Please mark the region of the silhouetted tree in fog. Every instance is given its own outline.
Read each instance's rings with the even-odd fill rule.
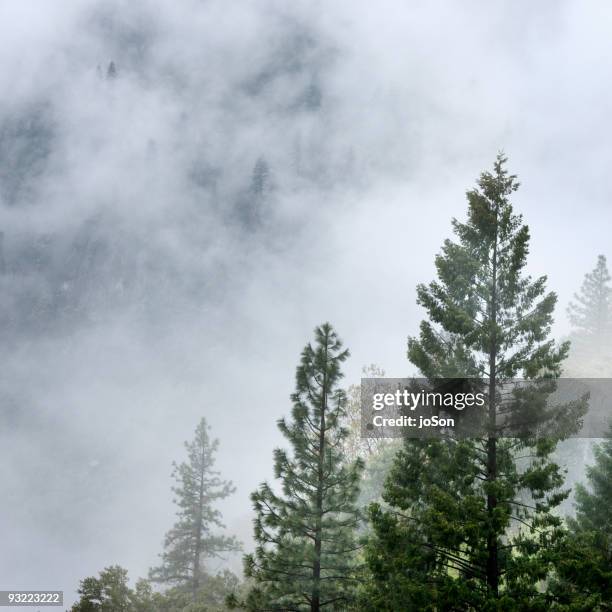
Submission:
[[[196,429],[194,440],[186,443],[187,461],[175,466],[173,476],[177,483],[173,490],[178,508],[178,519],[174,526],[166,535],[161,566],[150,570],[150,579],[155,582],[178,586],[192,593],[194,600],[201,585],[207,574],[204,562],[207,558],[219,557],[221,553],[240,550],[240,545],[234,538],[222,535],[216,530],[223,527],[220,511],[214,508],[214,502],[227,497],[235,491],[231,482],[223,480],[219,477],[219,472],[213,470],[215,460],[214,456],[218,446],[218,440],[209,438],[206,421],[203,417]]]
[[[588,362],[594,359],[601,359],[607,356],[612,356],[612,289],[609,284],[611,279],[605,256],[599,255],[594,269],[585,275],[580,291],[574,295],[574,300],[568,305],[568,316],[574,330],[572,337],[576,359]]]

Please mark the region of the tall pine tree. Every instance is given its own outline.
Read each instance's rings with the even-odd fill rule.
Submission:
[[[256,551],[245,558],[245,573],[257,583],[247,598],[246,607],[251,610],[312,611],[350,609],[355,587],[356,552],[358,548],[354,535],[360,517],[355,505],[362,462],[345,462],[342,451],[347,430],[340,425],[346,400],[345,393],[337,386],[342,378],[341,365],[349,356],[330,324],[326,323],[315,330],[315,345],[308,344],[303,350],[296,374],[296,392],[292,395],[293,407],[291,420],[280,419],[278,427],[292,447],[292,452],[276,449],[274,455],[275,477],[281,480],[280,490],[276,491],[266,482],[252,495],[256,515],[255,524]]]
[[[213,531],[223,527],[220,511],[214,508],[214,503],[229,496],[235,489],[231,482],[222,480],[214,469],[215,457],[219,442],[217,439],[210,439],[206,420],[202,418],[196,429],[193,441],[184,443],[187,453],[187,460],[178,465],[174,464],[173,477],[178,484],[172,489],[176,496],[175,501],[178,506],[178,520],[170,531],[166,534],[161,566],[150,570],[150,581],[181,588],[191,593],[193,599],[196,600],[198,591],[207,577],[205,562],[207,558],[219,557],[222,553],[240,550],[240,544],[232,537],[228,537]]]
[[[548,338],[556,299],[555,293],[546,293],[544,276],[534,280],[525,273],[530,231],[514,211],[509,198],[519,187],[516,177],[507,173],[505,156],[498,155],[493,172],[482,172],[475,189],[468,191],[467,222],[452,221],[456,241],[446,240],[436,260],[437,280],[417,288],[418,303],[426,309],[430,319],[422,322],[419,337],[409,339],[408,357],[429,380],[439,377],[482,377],[488,403],[484,417],[486,435],[473,439],[406,440],[387,482],[383,497],[390,507],[386,510],[375,504],[370,510],[375,534],[366,554],[374,580],[366,595],[368,609],[397,609],[385,603],[388,597],[403,598],[405,609],[455,609],[468,610],[529,609],[546,603],[538,583],[546,579],[553,565],[548,553],[551,543],[562,534],[561,521],[552,511],[566,496],[561,469],[549,457],[558,439],[575,430],[585,409],[586,397],[549,412],[546,401],[568,350],[568,343],[558,346]],[[508,421],[518,425],[528,417],[532,427],[517,438],[502,437]],[[539,383],[533,388],[507,390],[508,380],[520,377]],[[536,437],[531,430],[543,426],[551,437]]]

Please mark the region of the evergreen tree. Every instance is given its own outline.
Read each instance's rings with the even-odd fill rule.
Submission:
[[[482,377],[488,401],[484,418],[486,435],[472,439],[406,440],[387,482],[383,498],[391,506],[386,510],[375,504],[370,510],[375,535],[366,553],[374,581],[365,594],[366,608],[384,610],[398,609],[386,600],[404,601],[404,609],[427,610],[545,609],[546,596],[537,585],[552,571],[551,543],[562,535],[561,521],[552,511],[567,496],[560,467],[549,459],[557,441],[577,429],[579,416],[586,410],[586,397],[551,411],[546,402],[568,351],[568,343],[558,346],[548,338],[557,295],[545,292],[545,276],[534,280],[524,273],[529,243],[529,230],[510,203],[510,196],[518,189],[518,181],[505,170],[506,157],[498,155],[493,172],[482,172],[476,188],[467,192],[468,213],[466,222],[452,221],[457,241],[446,240],[436,260],[437,280],[417,288],[418,303],[426,309],[430,319],[421,323],[419,338],[409,338],[408,357],[426,377]],[[520,431],[520,437],[502,437],[508,423],[519,429],[527,419],[532,427]],[[508,380],[520,377],[532,380],[534,386],[508,388]],[[549,437],[535,437],[535,429],[542,428]]]
[[[174,526],[166,535],[161,566],[150,570],[150,579],[154,582],[172,585],[192,594],[194,601],[204,580],[208,577],[204,563],[206,558],[219,557],[221,553],[240,550],[240,546],[236,539],[212,532],[216,528],[223,528],[220,511],[212,507],[215,501],[225,498],[235,491],[231,482],[222,480],[213,468],[219,443],[217,439],[210,440],[206,420],[202,418],[196,429],[195,436],[192,442],[185,442],[188,460],[178,465],[174,464],[173,476],[177,483],[173,489],[178,507],[178,519]]]
[[[249,187],[240,195],[237,204],[237,210],[240,221],[245,229],[253,231],[260,227],[264,218],[266,205],[271,191],[271,186],[270,167],[264,156],[257,158],[252,171]]]
[[[603,548],[612,555],[612,425],[604,442],[594,447],[595,464],[587,468],[586,474],[589,485],[588,489],[582,484],[577,484],[575,497],[576,511],[576,518],[570,523],[575,531],[588,531],[600,534]]]
[[[568,520],[571,535],[558,549],[557,573],[552,587],[557,594],[559,601],[568,606],[573,610],[612,610],[612,426],[604,442],[594,447],[595,463],[587,469],[588,488],[581,484],[576,485],[576,517]]]
[[[564,369],[564,376],[578,378],[608,378],[612,376],[612,290],[609,285],[610,279],[605,256],[599,255],[594,270],[585,275],[580,292],[575,295],[567,310],[569,319],[572,325],[570,354]],[[567,466],[567,482],[575,482],[583,479],[585,466],[592,461],[594,439],[580,437],[569,439],[560,444],[556,454],[557,460]],[[563,513],[570,513],[572,509],[572,500],[568,499],[563,505]]]
[[[250,191],[255,198],[263,198],[270,188],[269,181],[270,183],[270,169],[268,164],[264,157],[259,157],[256,162],[253,168]]]
[[[159,596],[159,594],[153,592],[151,584],[148,580],[140,578],[136,582],[132,596],[132,606],[134,612],[154,612],[159,609],[156,604],[156,601]]]
[[[4,253],[4,233],[0,231],[0,275],[4,275],[6,272],[6,265]]]
[[[119,566],[110,566],[101,571],[98,577],[88,577],[81,581],[78,591],[80,597],[78,602],[73,605],[70,612],[221,612],[227,609],[225,602],[227,597],[241,588],[238,578],[227,569],[215,575],[206,575],[203,579],[194,601],[192,594],[179,587],[173,587],[162,593],[154,592],[150,582],[144,579],[137,580],[133,589],[129,587],[127,570]]]
[[[573,328],[570,336],[571,346],[569,357],[564,367],[564,376],[578,378],[607,378],[612,376],[612,290],[609,285],[610,278],[605,257],[601,254],[593,271],[585,275],[580,292],[574,295],[574,300],[567,309],[569,318]],[[594,439],[580,437],[567,440],[560,444],[556,454],[557,460],[567,466],[567,482],[575,482],[584,478],[584,467],[592,460]],[[562,505],[564,513],[571,512],[573,500],[569,499]]]
[[[144,612],[220,612],[228,610],[225,604],[227,598],[238,590],[241,586],[237,577],[227,569],[214,575],[208,575],[204,577],[194,600],[190,594],[179,588],[171,588],[161,594],[155,592],[152,606]]]
[[[117,68],[114,61],[111,61],[108,66],[106,76],[108,80],[113,80],[117,78]]]
[[[146,581],[138,581],[135,591],[130,588],[128,582],[128,571],[117,565],[108,567],[101,571],[98,577],[88,577],[82,580],[78,592],[80,600],[72,606],[71,612],[151,612],[151,591],[146,586]]]
[[[598,339],[608,337],[612,330],[612,289],[609,285],[611,278],[604,255],[599,255],[596,266],[592,272],[586,274],[580,292],[573,295],[575,300],[569,304],[568,311],[569,319],[575,329],[592,338]]]
[[[583,376],[609,376],[609,359],[612,355],[612,289],[609,284],[611,279],[604,256],[600,255],[592,272],[586,274],[579,293],[574,294],[574,300],[569,305],[567,310],[569,319],[573,329],[571,337],[572,343],[572,352],[570,366],[574,374],[579,374]]]
[[[246,607],[251,610],[296,610],[350,610],[355,584],[355,556],[358,546],[353,535],[360,519],[356,504],[362,462],[345,462],[342,452],[343,442],[349,432],[339,424],[344,415],[345,393],[337,386],[342,377],[340,366],[349,356],[330,324],[326,323],[315,330],[316,346],[309,344],[304,348],[296,374],[296,392],[292,395],[293,407],[291,420],[280,419],[278,427],[292,447],[292,454],[279,448],[274,452],[275,476],[282,481],[281,492],[275,492],[270,484],[264,483],[252,496],[256,514],[254,535],[257,545],[254,554],[245,557],[245,573],[255,581],[256,585],[247,596]]]

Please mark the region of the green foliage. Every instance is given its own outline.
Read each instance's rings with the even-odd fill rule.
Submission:
[[[151,612],[219,612],[227,610],[226,600],[231,594],[239,591],[241,586],[237,577],[227,569],[215,575],[208,574],[203,577],[198,591],[194,597],[183,589],[175,587],[167,590],[163,593],[155,593],[154,606]]]
[[[571,532],[569,537],[558,550],[557,574],[553,587],[560,601],[577,610],[612,610],[612,426],[608,433],[608,438],[601,444],[594,447],[595,463],[587,468],[588,488],[580,484],[576,488],[576,517],[568,521]]]
[[[603,379],[612,377],[612,290],[609,284],[610,278],[605,257],[601,254],[593,271],[585,275],[580,292],[573,297],[575,301],[571,303],[568,309],[569,318],[572,325],[570,354],[564,366],[564,376],[570,378],[598,378]],[[589,438],[571,438],[560,444],[556,452],[556,460],[567,467],[567,481],[572,483],[582,480],[585,475],[585,464],[590,460],[594,440]],[[572,513],[572,500],[567,500],[562,509],[564,513]]]
[[[367,507],[370,503],[381,501],[384,487],[386,481],[389,473],[393,465],[396,454],[401,447],[402,443],[401,439],[385,439],[383,444],[379,444],[371,454],[365,458],[365,464],[360,486],[359,507]]]
[[[575,531],[595,532],[602,537],[602,548],[606,550],[612,549],[612,426],[606,440],[601,444],[594,446],[595,463],[587,468],[587,478],[589,485],[589,489],[579,483],[576,488],[576,517],[571,523]]]
[[[254,554],[245,556],[245,572],[255,583],[243,604],[249,610],[346,610],[350,608],[356,583],[356,552],[359,548],[353,535],[360,519],[356,506],[362,461],[344,461],[342,450],[348,431],[341,426],[346,400],[345,394],[338,386],[342,376],[340,365],[347,359],[348,354],[332,327],[326,323],[315,330],[315,346],[308,344],[303,351],[296,373],[296,392],[292,395],[293,407],[291,420],[280,419],[278,427],[291,446],[292,453],[277,448],[274,453],[275,477],[281,480],[279,492],[266,482],[252,495],[255,512],[254,533],[257,546]]]
[[[545,290],[546,277],[533,279],[524,273],[529,247],[529,231],[510,204],[510,196],[518,189],[518,181],[505,170],[506,157],[499,155],[492,171],[481,174],[477,187],[469,192],[467,221],[452,220],[456,241],[446,240],[436,260],[437,280],[417,288],[418,303],[426,309],[429,319],[421,323],[419,338],[409,338],[408,357],[427,378],[458,377],[483,377],[489,402],[482,416],[488,433],[479,439],[405,440],[382,494],[388,508],[375,505],[369,511],[374,533],[365,553],[373,581],[364,587],[363,608],[375,610],[400,609],[409,610],[546,610],[550,602],[543,586],[553,568],[552,545],[563,536],[561,521],[552,511],[566,496],[561,468],[549,459],[557,441],[577,429],[579,417],[586,410],[586,397],[551,411],[547,401],[568,351],[568,343],[558,346],[548,338],[557,296]],[[525,388],[507,387],[509,379],[521,377],[534,382]],[[508,423],[522,432],[520,438],[500,437]],[[532,431],[537,426],[548,434],[548,439],[536,438]],[[520,430],[524,421],[529,420],[531,430]]]
[[[80,600],[71,608],[72,612],[220,612],[227,609],[225,602],[228,595],[240,589],[238,577],[226,570],[216,575],[206,575],[194,597],[189,593],[179,587],[170,588],[163,593],[154,592],[149,581],[142,579],[137,581],[134,589],[129,587],[127,571],[119,566],[112,566],[101,571],[99,577],[89,577],[82,580],[79,590]]]
[[[569,347],[568,342],[556,348],[553,340],[547,341],[556,300],[556,294],[545,292],[546,276],[534,280],[524,274],[529,243],[529,229],[515,212],[508,198],[519,186],[514,175],[509,175],[505,169],[506,158],[499,154],[492,173],[482,172],[476,189],[468,191],[468,218],[464,224],[453,218],[452,225],[458,241],[446,240],[435,261],[438,280],[417,287],[418,303],[428,311],[429,321],[422,321],[420,338],[409,338],[409,358],[427,377],[478,376],[516,377],[522,374],[530,378],[542,372],[552,375],[558,374]],[[493,364],[496,372],[487,372]],[[496,359],[491,365],[492,353]]]
[[[108,567],[101,571],[98,577],[88,577],[82,580],[78,592],[80,600],[72,606],[71,612],[152,612],[152,591],[146,581],[139,581],[134,591],[129,587],[127,570],[117,565]]]
[[[571,533],[565,538],[561,540],[555,550],[556,556],[556,573],[549,586],[555,605],[550,609],[576,612],[600,612],[612,610],[612,557],[609,547],[609,532],[603,541],[600,532],[579,530]],[[606,538],[608,542],[608,548],[601,545]]]
[[[227,537],[213,531],[223,527],[220,511],[214,508],[214,502],[227,497],[235,490],[231,482],[219,479],[219,473],[213,469],[218,443],[218,439],[210,440],[206,421],[203,417],[196,429],[194,441],[185,443],[187,454],[187,461],[174,466],[173,476],[177,483],[173,490],[176,496],[175,501],[178,507],[178,520],[166,536],[161,566],[150,570],[150,579],[154,582],[170,585],[189,593],[194,600],[203,582],[210,579],[204,566],[205,558],[218,557],[223,553],[239,550],[241,545],[232,537]]]

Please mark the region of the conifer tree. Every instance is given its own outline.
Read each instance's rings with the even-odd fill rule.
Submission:
[[[166,535],[161,566],[150,570],[151,581],[182,588],[191,593],[195,601],[199,589],[207,575],[204,563],[207,558],[219,557],[222,553],[240,550],[240,545],[234,538],[222,535],[214,530],[223,528],[220,511],[213,506],[216,501],[227,497],[235,491],[233,483],[221,479],[218,472],[213,469],[219,442],[216,438],[211,441],[206,420],[202,418],[196,429],[193,441],[184,443],[187,453],[187,460],[178,465],[174,464],[173,477],[178,484],[172,489],[176,496],[175,502],[178,506],[178,519],[173,527]]]
[[[569,357],[564,367],[564,376],[579,378],[607,378],[612,376],[612,290],[605,256],[599,255],[594,269],[586,274],[579,293],[574,294],[574,300],[568,305],[567,314],[573,329],[570,335],[571,347]],[[567,440],[560,445],[556,454],[558,461],[565,464],[568,472],[567,480],[573,482],[584,478],[584,466],[592,460],[594,439],[580,437]],[[572,511],[571,500],[566,500],[563,510],[567,513]]]
[[[612,427],[610,427],[607,439],[602,443],[594,447],[595,463],[587,469],[588,488],[581,484],[576,486],[576,516],[568,520],[571,533],[557,548],[556,573],[551,585],[560,605],[564,605],[569,610],[600,611],[612,609]]]
[[[612,425],[604,442],[594,446],[594,464],[587,467],[586,474],[589,487],[577,483],[575,496],[576,514],[575,518],[569,523],[575,532],[590,532],[597,534],[601,549],[608,553],[610,565],[610,569],[612,573]]]
[[[456,241],[446,240],[436,260],[437,280],[417,287],[418,303],[425,308],[430,318],[421,323],[419,338],[409,338],[408,356],[425,377],[481,377],[488,400],[484,418],[486,434],[476,439],[406,440],[387,482],[383,498],[391,507],[385,510],[375,503],[370,510],[375,534],[366,554],[374,580],[366,594],[364,609],[397,610],[387,600],[404,601],[405,609],[441,610],[529,609],[547,597],[536,585],[550,573],[553,559],[548,553],[551,543],[562,534],[561,521],[552,511],[566,496],[561,468],[549,459],[557,441],[575,430],[586,407],[586,397],[549,411],[546,401],[568,350],[568,343],[558,346],[548,338],[557,296],[545,290],[546,277],[534,279],[525,274],[530,231],[513,209],[510,198],[519,186],[515,176],[507,173],[505,155],[498,155],[493,172],[482,172],[476,188],[469,191],[467,221],[452,220]],[[501,437],[508,421],[518,426],[528,417],[532,427],[513,438]],[[504,384],[516,377],[534,380],[535,386],[504,393]],[[535,437],[537,427],[543,428],[549,437]]]
[[[241,222],[245,228],[254,231],[261,226],[265,216],[265,208],[272,190],[270,166],[264,157],[260,156],[256,161],[253,168],[248,189],[240,195],[238,202],[238,214]]]
[[[611,278],[604,255],[599,255],[596,266],[591,272],[586,274],[581,289],[580,293],[573,294],[575,301],[571,302],[568,308],[568,313],[570,321],[575,328],[591,336],[598,337],[606,336],[610,333],[612,325],[612,289],[609,285]]]
[[[228,608],[225,604],[227,598],[241,588],[238,578],[227,569],[212,575],[204,576],[194,601],[191,594],[177,587],[169,589],[162,593],[154,593],[151,606],[141,612],[226,612]]]
[[[0,275],[4,275],[6,272],[6,263],[4,253],[4,233],[0,231]]]
[[[270,177],[270,169],[268,164],[264,157],[259,157],[254,166],[252,174],[250,190],[251,194],[256,198],[263,198],[270,187],[269,185]]]
[[[152,595],[145,581],[141,580],[137,582],[135,590],[129,587],[127,570],[117,565],[107,567],[99,573],[99,577],[91,576],[81,580],[78,592],[80,599],[71,607],[71,612],[151,612],[153,608]]]
[[[355,554],[358,549],[354,536],[360,517],[355,505],[362,464],[360,460],[348,462],[343,459],[342,449],[347,430],[339,424],[344,415],[345,395],[338,385],[342,377],[341,365],[349,356],[330,324],[326,323],[315,330],[315,345],[308,344],[303,350],[296,374],[296,390],[293,396],[292,420],[281,419],[278,424],[280,430],[292,447],[292,452],[276,448],[274,455],[275,477],[281,480],[279,492],[266,482],[252,495],[256,516],[254,523],[257,546],[254,554],[245,557],[245,573],[257,583],[247,597],[246,607],[251,610],[290,610],[294,611],[345,610],[350,609],[355,583]]]
[[[81,580],[78,590],[79,599],[72,607],[70,612],[217,612],[228,610],[224,601],[231,593],[235,593],[241,586],[237,577],[227,569],[214,575],[206,575],[194,600],[190,592],[186,591],[179,586],[171,588],[162,593],[153,591],[151,583],[144,579],[138,579],[132,589],[129,585],[127,570],[115,564],[102,570],[97,577],[91,576]]]
[[[108,66],[106,76],[108,80],[113,80],[117,78],[117,68],[114,61],[111,61]]]
[[[606,356],[612,356],[612,289],[609,284],[611,279],[605,256],[599,254],[596,266],[591,272],[586,274],[579,293],[574,294],[574,300],[569,305],[567,310],[569,319],[573,328],[572,341],[579,372],[585,369],[580,367],[580,363],[585,362],[595,365],[595,372],[601,370],[592,360],[600,360]]]

